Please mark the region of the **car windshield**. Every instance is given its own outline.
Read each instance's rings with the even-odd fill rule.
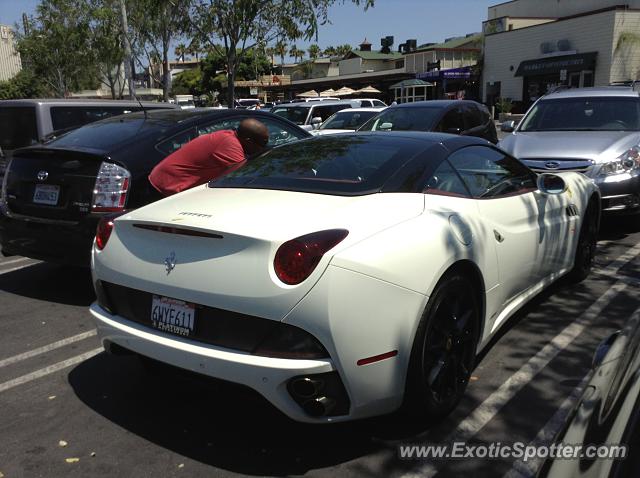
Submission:
[[[379,191],[388,179],[419,152],[425,148],[420,141],[405,138],[392,141],[384,135],[329,135],[296,142],[275,148],[250,161],[243,167],[223,177],[209,183],[209,187],[274,189],[340,195],[360,195]]]
[[[534,106],[524,119],[519,129],[520,132],[543,131],[640,131],[640,100],[635,98],[617,97],[582,97],[580,98],[566,98],[541,100]]]
[[[288,120],[296,124],[301,125],[305,124],[306,119],[310,108],[303,106],[296,106],[292,107],[274,107],[271,112]]]
[[[366,121],[379,113],[375,111],[346,111],[341,111],[328,118],[320,127],[321,130],[328,129],[340,129],[355,130]]]
[[[432,107],[402,107],[398,108],[389,108],[376,117],[371,119],[358,129],[360,131],[431,131],[442,112],[442,108]]]

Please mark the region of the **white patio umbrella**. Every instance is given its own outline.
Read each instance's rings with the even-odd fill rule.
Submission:
[[[335,91],[333,88],[329,88],[329,89],[322,91],[319,94],[319,96],[323,97],[327,97],[334,96],[336,92]]]
[[[296,97],[310,98],[319,96],[317,92],[314,90],[310,90],[305,92],[297,94]]]
[[[346,96],[354,94],[356,90],[352,89],[348,87],[343,87],[333,93],[336,96]]]
[[[369,85],[356,91],[356,93],[361,94],[378,94],[382,92],[370,85]]]

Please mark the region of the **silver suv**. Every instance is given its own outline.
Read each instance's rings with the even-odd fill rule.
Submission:
[[[629,87],[601,87],[564,90],[546,95],[533,104],[516,128],[512,122],[505,123],[501,130],[512,133],[500,141],[499,146],[516,157],[537,172],[579,171],[592,178],[601,189],[603,211],[611,212],[640,213],[640,93]]]

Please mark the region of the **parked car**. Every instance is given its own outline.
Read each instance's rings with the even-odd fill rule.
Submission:
[[[379,113],[385,108],[350,108],[336,112],[322,123],[317,130],[312,131],[312,134],[317,135],[333,134],[356,131],[362,124]]]
[[[542,97],[531,107],[517,127],[511,122],[504,123],[501,130],[512,133],[501,140],[500,146],[521,160],[535,171],[543,172],[560,171],[579,171],[593,179],[602,191],[603,210],[607,212],[640,213],[640,93],[630,88],[620,87],[600,87],[563,90]]]
[[[360,107],[365,108],[384,108],[388,106],[387,104],[382,101],[378,99],[372,98],[355,98],[357,99],[353,99],[360,103]]]
[[[251,108],[256,109],[256,106],[259,106],[261,103],[259,99],[257,98],[243,98],[245,99],[240,99],[236,100],[235,105],[236,108],[241,109],[246,109]]]
[[[334,422],[388,413],[403,405],[413,416],[442,417],[454,408],[464,391],[477,355],[508,318],[546,286],[567,273],[574,280],[584,279],[591,268],[599,220],[599,192],[590,180],[577,173],[538,176],[518,161],[483,139],[431,133],[393,132],[320,136],[271,149],[229,175],[116,218],[104,218],[98,228],[92,262],[97,301],[91,308],[102,344],[113,353],[132,352],[180,367],[254,388],[292,419],[307,422]]]
[[[176,109],[125,115],[86,125],[48,143],[15,151],[4,180],[1,202],[3,215],[0,219],[0,242],[4,256],[16,254],[47,261],[88,266],[92,242],[99,219],[105,214],[136,208],[149,203],[152,191],[147,176],[155,165],[168,155],[199,135],[222,129],[234,129],[244,117],[251,116],[260,119],[269,129],[271,146],[307,137],[308,133],[286,120],[268,113],[229,109],[183,110]]]
[[[144,109],[175,108],[175,106],[165,103],[116,100],[40,99],[23,99],[19,100],[0,100],[0,178],[4,173],[5,168],[15,149],[35,144],[42,141],[56,131],[65,131],[89,123],[110,117]]]
[[[360,106],[358,102],[347,100],[340,100],[336,101],[314,101],[276,105],[270,110],[274,114],[285,118],[306,130],[317,129],[321,123],[338,111],[349,108],[355,108]]]
[[[483,105],[474,101],[466,100],[430,100],[399,104],[388,107],[385,111],[360,127],[358,131],[429,131],[480,137],[494,143],[498,142],[495,125],[487,108]]]
[[[594,354],[592,371],[583,393],[574,407],[570,412],[564,425],[553,441],[558,447],[562,444],[582,444],[584,454],[588,453],[587,448],[614,445],[627,447],[623,455],[620,448],[611,451],[615,457],[587,456],[552,458],[546,460],[538,474],[538,478],[623,478],[640,476],[640,321],[637,313],[632,318],[623,329],[612,334],[601,343]]]

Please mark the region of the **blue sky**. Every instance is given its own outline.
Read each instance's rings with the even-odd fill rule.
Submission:
[[[391,35],[395,37],[394,49],[406,39],[417,38],[418,44],[441,41],[445,38],[480,31],[482,21],[486,20],[488,6],[498,4],[502,0],[376,0],[375,7],[365,12],[362,7],[357,7],[348,1],[344,4],[339,0],[330,12],[331,25],[325,25],[320,28],[317,42],[321,48],[331,45],[350,44],[355,47],[366,37],[376,50],[380,48],[380,37]],[[0,0],[0,23],[12,25],[16,22],[20,22],[22,12],[32,13],[39,2],[35,0]],[[311,42],[296,41],[297,48],[306,48]]]

